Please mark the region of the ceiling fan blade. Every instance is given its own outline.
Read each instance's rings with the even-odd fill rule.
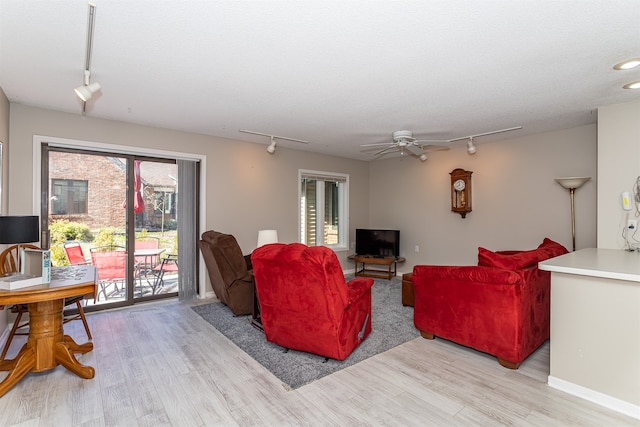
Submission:
[[[424,152],[421,148],[421,147],[411,144],[405,147],[408,151],[417,156],[424,154]]]
[[[450,150],[450,147],[448,146],[436,146],[422,145],[423,151],[427,152],[438,151],[443,151]]]
[[[396,151],[398,151],[398,147],[396,145],[392,145],[392,146],[387,147],[372,154],[375,156],[378,156],[383,154],[387,154]]]
[[[362,144],[359,146],[363,147],[374,146],[391,145],[395,145],[393,143],[387,142],[382,142],[380,143],[376,143]]]
[[[413,142],[415,143],[424,146],[449,146],[451,142],[452,141],[446,140],[417,140]]]

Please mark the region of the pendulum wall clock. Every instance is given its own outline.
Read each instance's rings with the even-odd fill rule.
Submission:
[[[465,218],[467,213],[472,211],[471,188],[471,171],[466,171],[463,169],[457,168],[450,173],[451,177],[451,209],[452,211],[460,214],[462,218]]]

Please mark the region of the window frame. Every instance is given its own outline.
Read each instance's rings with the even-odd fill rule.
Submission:
[[[55,213],[53,207],[57,204],[52,198],[51,215],[54,216],[77,216],[88,215],[88,197],[89,187],[88,180],[82,179],[51,178],[50,186],[53,197],[58,197],[55,190],[57,188],[61,188],[66,189],[65,194],[65,200],[64,205],[66,209],[64,213]],[[78,205],[78,200],[75,196],[78,195],[82,195],[84,199],[82,203],[84,208],[83,212],[76,212],[75,209]],[[69,197],[70,192],[74,196],[71,201]],[[85,185],[83,186],[76,186],[77,182]],[[64,186],[60,185],[64,182]]]
[[[315,178],[315,182],[323,182],[327,181],[339,183],[338,202],[338,244],[314,244],[317,246],[325,246],[335,251],[346,251],[349,247],[349,226],[348,222],[349,214],[349,174],[302,169],[298,169],[298,235],[299,242],[306,244],[303,234],[303,210],[302,201],[303,193],[302,182],[304,178]],[[324,185],[316,187],[320,190],[316,193],[316,206],[317,224],[322,224],[320,227],[316,226],[316,242],[324,241],[324,216],[325,210],[324,199]]]

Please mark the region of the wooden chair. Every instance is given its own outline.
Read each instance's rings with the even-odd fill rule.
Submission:
[[[13,325],[6,342],[0,354],[0,360],[4,360],[13,339],[15,335],[28,335],[28,332],[17,332],[29,326],[29,321],[21,322],[22,316],[29,311],[26,304],[17,304],[10,307],[10,311],[16,314],[16,318]],[[17,272],[18,245],[11,245],[0,254],[0,275]],[[86,332],[89,340],[93,339],[87,322],[81,302],[84,298],[84,294],[79,296],[65,298],[64,302],[64,306],[76,305],[78,313],[64,316],[63,323],[64,324],[74,320],[82,320]],[[38,246],[27,244],[21,244],[20,248],[40,249]]]

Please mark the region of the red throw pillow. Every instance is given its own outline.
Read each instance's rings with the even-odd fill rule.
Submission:
[[[479,247],[478,250],[478,265],[511,270],[516,270],[528,267],[537,264],[539,257],[538,249],[518,252],[513,254],[501,254]]]
[[[478,265],[511,270],[517,270],[532,266],[541,261],[567,253],[569,252],[564,246],[545,237],[543,241],[535,250],[519,251],[509,254],[494,252],[481,247],[478,248]]]
[[[558,243],[547,238],[546,237],[540,245],[539,245],[538,249],[540,249],[540,257],[539,261],[541,261],[561,255],[568,253],[568,251],[565,247]]]

